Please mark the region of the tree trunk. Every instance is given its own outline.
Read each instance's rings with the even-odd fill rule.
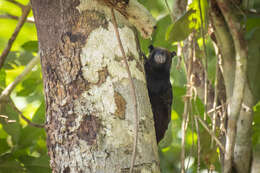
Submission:
[[[98,4],[92,0],[84,0],[89,7],[83,10],[79,0],[32,0],[31,2],[35,18],[38,36],[45,92],[46,112],[46,124],[48,153],[51,159],[50,164],[53,172],[87,172],[91,173],[98,172],[106,173],[129,172],[135,135],[134,130],[135,125],[133,99],[130,90],[129,79],[122,60],[122,56],[111,20],[110,9]],[[137,151],[135,165],[135,170],[139,172],[160,172],[152,112],[147,91],[143,65],[140,56],[139,46],[134,32],[126,23],[121,15],[117,13],[120,34],[127,56],[137,96],[137,102],[139,122]]]
[[[220,15],[220,9],[218,9],[215,1],[211,1],[211,20],[214,27],[217,43],[222,56],[222,71],[226,88],[227,102],[229,106],[228,113],[228,123],[226,139],[226,150],[225,157],[230,158],[224,162],[223,161],[224,172],[230,172],[235,169],[238,173],[250,172],[250,167],[252,160],[252,128],[253,114],[252,107],[256,104],[255,99],[249,86],[249,80],[247,79],[246,70],[239,74],[238,66],[242,69],[246,69],[246,61],[248,58],[248,45],[244,40],[244,32],[238,32],[240,36],[234,36],[234,30],[238,29],[233,26],[239,26],[239,22],[235,20],[237,18],[232,19],[229,13],[230,10],[225,11],[222,4],[218,4],[218,6],[222,7],[222,15]],[[238,85],[244,85],[243,89],[240,89],[238,93],[235,88],[242,88]],[[237,105],[241,102],[240,106]],[[241,77],[242,81],[239,80]]]

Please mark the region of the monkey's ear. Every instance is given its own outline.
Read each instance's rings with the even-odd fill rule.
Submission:
[[[176,52],[175,51],[171,52],[172,59],[175,55],[176,57]]]
[[[152,46],[151,44],[148,48],[150,53],[151,52],[152,52],[154,48],[153,44]]]

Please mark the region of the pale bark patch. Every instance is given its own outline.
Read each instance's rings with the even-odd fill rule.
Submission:
[[[116,38],[114,29],[112,23],[109,24],[107,29],[100,27],[93,31],[89,36],[86,42],[85,46],[82,50],[81,56],[81,60],[83,75],[86,80],[91,83],[97,83],[99,80],[98,70],[99,71],[106,67],[108,68],[108,73],[116,80],[120,80],[128,77],[127,72],[122,62],[116,61],[115,57],[122,57]],[[119,33],[120,33],[126,54],[132,55],[136,58],[139,57],[138,52],[136,48],[135,37],[134,33],[127,27],[122,27],[124,28],[119,28]],[[129,63],[132,77],[140,80],[145,81],[144,74],[137,68],[136,61],[130,61]]]

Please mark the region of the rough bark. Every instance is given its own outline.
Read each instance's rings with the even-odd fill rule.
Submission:
[[[129,172],[134,134],[133,100],[130,94],[129,81],[125,67],[123,66],[122,57],[115,35],[108,8],[98,5],[94,0],[85,2],[94,8],[89,8],[82,10],[79,0],[31,0],[38,35],[44,83],[46,106],[46,127],[48,152],[51,159],[50,164],[53,172],[108,172]],[[139,135],[135,170],[139,172],[160,172],[152,113],[145,82],[144,71],[136,38],[134,33],[125,21],[119,22],[124,18],[117,13],[120,34],[127,56],[137,95],[139,122]]]
[[[260,169],[260,151],[258,146],[257,149],[254,151],[252,164],[251,173],[259,173]]]
[[[250,172],[252,159],[252,130],[253,114],[253,110],[251,109],[255,104],[253,97],[253,96],[249,87],[248,83],[246,83],[244,94],[243,102],[242,109],[241,107],[239,118],[237,122],[237,131],[235,144],[234,153],[234,163],[238,173],[241,173]]]

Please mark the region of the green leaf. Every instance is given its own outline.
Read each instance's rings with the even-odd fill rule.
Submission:
[[[42,154],[42,155],[47,153],[46,137],[46,133],[44,137],[40,137],[37,141],[37,144],[35,145],[33,149],[39,153]]]
[[[1,155],[0,158],[0,173],[19,173],[24,172],[24,170],[20,163],[10,154],[4,154],[6,155]]]
[[[31,52],[38,52],[38,41],[29,41],[25,43],[21,46],[24,50]]]
[[[187,82],[186,79],[186,75],[185,70],[184,63],[178,61],[181,61],[181,59],[177,57],[174,57],[172,61],[171,74],[171,81],[172,81],[174,86],[176,86],[183,87],[186,83]],[[177,67],[179,68],[176,68]]]
[[[37,128],[29,125],[27,126],[23,129],[21,131],[20,139],[18,143],[19,148],[25,148],[36,144],[39,137],[40,136],[44,136],[45,131],[44,130],[43,128]]]
[[[17,66],[21,64],[18,62],[18,55],[19,53],[15,51],[11,51],[11,53],[10,51],[4,63],[4,66],[2,66],[6,69],[11,69],[15,68],[12,66]]]
[[[195,101],[193,99],[192,104],[194,106],[192,106],[194,110],[193,111],[195,114],[203,116],[202,115],[204,114],[205,108],[203,102],[197,97]]]
[[[17,66],[21,66],[22,65],[24,66],[28,64],[30,60],[34,57],[31,52],[23,51],[10,51],[8,55],[4,64],[4,68],[9,69],[13,69]]]
[[[253,39],[253,37],[258,37],[259,39],[260,34],[259,36],[260,31],[259,33],[260,27],[260,17],[258,16],[249,16],[246,21],[246,33],[245,38],[248,40]]]
[[[16,111],[14,111],[12,107],[8,104],[5,104],[3,109],[0,113],[1,114],[8,116],[8,120],[15,120],[16,122],[9,123],[7,122],[2,118],[0,118],[0,124],[1,122],[3,129],[12,137],[12,141],[15,145],[18,141],[20,136],[21,126],[19,122],[19,117]]]
[[[168,15],[164,17],[159,20],[158,20],[156,25],[157,27],[154,33],[152,40],[154,42],[152,42],[154,46],[162,47],[167,49],[171,51],[173,51],[173,45],[172,47],[171,42],[167,41],[164,39],[162,38],[165,38],[165,34],[167,30],[167,28],[172,21],[169,15]]]
[[[146,54],[148,54],[148,48],[151,44],[155,46],[156,47],[162,47],[167,49],[171,51],[175,50],[177,49],[173,47],[170,42],[165,40],[165,35],[167,28],[168,24],[172,22],[170,17],[171,16],[167,15],[161,18],[157,21],[156,28],[152,36],[152,40],[148,39],[145,39],[141,37],[139,33],[138,37],[140,41],[140,46],[142,51]]]
[[[6,79],[6,73],[4,69],[2,69],[4,68],[0,69],[0,92],[2,88],[3,90],[6,85],[5,81]]]
[[[193,9],[197,12],[192,15],[193,20],[194,18],[196,22],[195,24],[194,22],[194,28],[198,30],[198,32],[201,27],[201,25],[202,21],[200,20],[203,20],[203,26],[204,32],[205,32],[207,28],[208,18],[208,4],[207,0],[193,0],[191,4],[189,4],[189,9]],[[201,18],[202,16],[202,19]]]
[[[44,137],[45,139],[45,132],[44,128],[38,128],[28,125],[23,129],[21,130],[20,139],[18,143],[19,147],[22,148],[28,147],[37,143],[37,141],[40,137]],[[44,101],[40,106],[35,113],[33,117],[32,122],[37,123],[44,123],[45,117],[45,110]]]
[[[253,145],[255,146],[260,145],[260,139],[259,135],[260,131],[260,100],[254,107],[253,123],[253,133],[252,137]]]
[[[154,1],[148,0],[143,0],[138,2],[142,3],[150,12],[151,12],[153,16],[157,16],[163,13],[164,12],[166,12],[165,5],[163,1],[159,0],[152,0]]]
[[[183,113],[184,106],[183,97],[185,94],[186,93],[186,89],[184,87],[180,87],[176,86],[173,85],[173,101],[172,108],[179,114],[177,115],[182,115]]]
[[[45,121],[45,103],[43,99],[42,102],[40,106],[35,113],[32,119],[33,122],[38,123],[44,123]]]
[[[1,139],[0,140],[0,154],[1,154],[8,151],[10,148],[7,142],[7,139],[5,138]]]
[[[251,38],[248,42],[248,54],[247,73],[249,81],[251,91],[253,92],[254,97],[256,101],[259,100],[260,100],[260,82],[259,78],[260,70],[260,48],[259,42],[260,34],[260,29],[253,33],[252,40]]]
[[[193,31],[194,27],[193,25],[192,27],[192,22],[194,22],[192,16],[196,11],[192,9],[188,11],[185,14],[172,25],[169,26],[168,29],[166,33],[166,40],[171,41],[169,42],[174,42],[181,41],[187,38],[192,31]]]
[[[42,92],[42,87],[41,87],[42,85],[41,70],[40,68],[37,68],[37,70],[32,72],[27,76],[25,80],[23,80],[22,85],[23,88],[18,92],[17,91],[17,96],[21,96],[28,97],[30,94],[40,92],[38,93]],[[40,89],[40,90],[38,89],[39,87]]]
[[[26,172],[29,173],[46,173],[51,172],[51,170],[49,166],[49,158],[47,154],[44,155],[39,157],[24,156],[18,159],[24,164],[24,165],[26,169]]]

